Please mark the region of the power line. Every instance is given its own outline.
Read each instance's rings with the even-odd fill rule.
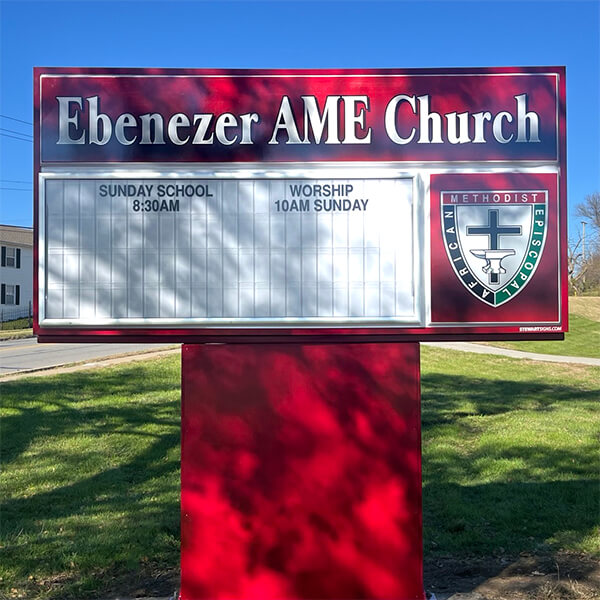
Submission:
[[[4,187],[0,187],[0,190],[22,191],[25,192],[31,192],[32,190],[31,188],[29,189],[16,188]]]
[[[0,131],[0,136],[16,139],[23,141],[27,141],[31,143],[33,142],[33,140],[28,138],[21,137],[17,137],[6,133],[1,133]]]
[[[10,129],[2,128],[0,128],[0,131],[2,131],[17,134],[24,137],[28,137],[32,138],[33,137],[29,134],[14,130]]]
[[[8,119],[14,121],[26,124],[33,126],[33,123],[19,119],[12,117],[6,115],[0,114],[0,117]]]
[[[0,179],[0,182],[3,183],[10,183],[25,184],[29,184],[33,183],[31,181],[13,180]]]

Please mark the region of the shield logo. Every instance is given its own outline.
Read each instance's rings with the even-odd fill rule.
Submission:
[[[453,270],[466,289],[481,301],[493,307],[499,306],[509,301],[522,291],[530,280],[540,261],[545,243],[547,228],[548,194],[546,190],[492,191],[479,191],[441,192],[442,225],[444,244]]]

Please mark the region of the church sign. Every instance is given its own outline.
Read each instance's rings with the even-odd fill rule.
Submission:
[[[560,338],[567,327],[566,284],[565,78],[563,68],[529,67],[516,69],[274,71],[38,68],[35,73],[35,121],[36,330],[41,339],[149,339],[178,341],[307,339],[325,336],[341,339],[488,339],[495,336]]]

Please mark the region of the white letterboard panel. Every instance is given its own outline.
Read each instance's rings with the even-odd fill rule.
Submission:
[[[183,326],[289,326],[421,323],[416,297],[417,277],[415,203],[412,178],[289,179],[187,178],[143,179],[54,177],[43,180],[41,262],[45,280],[41,281],[43,326],[116,324],[130,326],[164,325]]]

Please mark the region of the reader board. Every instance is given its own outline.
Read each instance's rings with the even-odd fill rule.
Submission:
[[[253,341],[469,339],[561,337],[567,329],[565,101],[565,68],[532,67],[484,69],[329,71],[279,71],[35,68],[35,330],[41,341]]]

